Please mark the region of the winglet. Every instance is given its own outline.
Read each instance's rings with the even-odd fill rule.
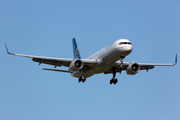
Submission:
[[[73,49],[74,59],[79,58],[77,59],[81,59],[81,58],[77,45],[75,38],[72,39],[73,45]]]
[[[174,65],[178,64],[177,63],[177,53],[175,57],[175,61]]]
[[[14,53],[10,53],[8,50],[6,43],[5,44],[6,50],[8,54],[12,55],[16,55]]]

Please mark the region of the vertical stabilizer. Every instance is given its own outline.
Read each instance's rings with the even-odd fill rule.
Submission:
[[[73,45],[73,49],[74,59],[79,58],[77,59],[81,59],[81,58],[77,45],[75,38],[73,38],[72,41]]]

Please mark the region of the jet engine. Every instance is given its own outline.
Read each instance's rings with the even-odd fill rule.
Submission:
[[[71,72],[77,71],[83,68],[83,62],[81,60],[77,59],[76,59],[72,61],[69,66],[69,71],[73,71]]]
[[[133,63],[130,63],[126,70],[126,73],[129,75],[134,75],[138,73],[140,69],[140,67],[137,63],[131,62]]]

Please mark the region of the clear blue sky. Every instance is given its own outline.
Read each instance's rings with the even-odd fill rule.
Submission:
[[[117,85],[110,85],[109,81],[112,77],[112,75],[99,74],[87,79],[84,84],[80,83],[69,74],[40,70],[43,68],[54,68],[52,66],[34,63],[31,59],[7,55],[5,49],[4,43],[7,43],[10,52],[25,54],[54,57],[73,58],[72,47],[72,37],[76,38],[82,58],[85,58],[104,47],[121,38],[129,39],[133,45],[133,52],[124,60],[128,62],[169,63],[173,63],[175,54],[178,54],[178,60],[180,55],[180,0],[98,0],[91,0],[87,1],[81,0],[28,0],[0,0],[0,53],[1,57],[0,70],[0,120],[98,120],[180,120],[180,71],[179,64],[173,67],[157,67],[149,72],[141,71],[137,74],[133,76],[129,76],[124,72],[116,75],[119,80]],[[68,69],[66,68],[57,68],[60,69]]]

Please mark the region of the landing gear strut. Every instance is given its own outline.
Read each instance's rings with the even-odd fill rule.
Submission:
[[[116,68],[114,66],[113,71],[113,77],[110,81],[110,84],[114,83],[114,86],[118,81],[118,79],[114,77],[116,77]]]
[[[120,60],[121,64],[119,68],[120,70],[120,75],[122,71],[123,60],[125,57],[126,56],[120,56]]]
[[[122,65],[123,63],[123,59],[126,57],[124,56],[120,56],[120,61]]]

